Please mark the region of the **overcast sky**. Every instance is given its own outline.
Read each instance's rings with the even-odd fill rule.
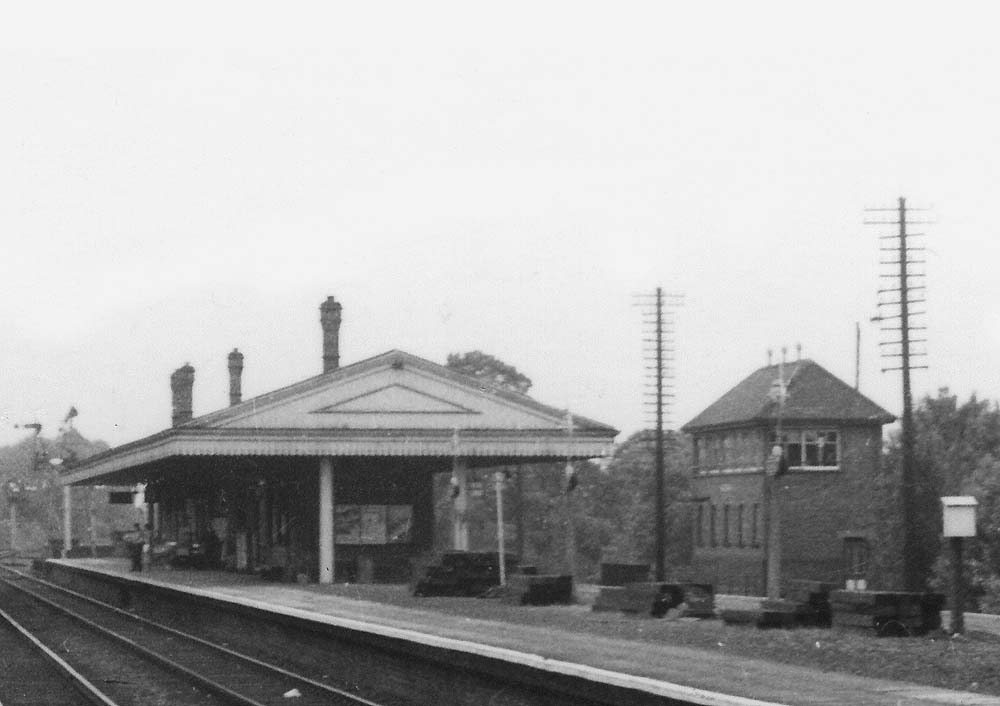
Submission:
[[[875,324],[880,229],[863,225],[865,207],[894,205],[898,196],[933,210],[927,239],[929,370],[914,373],[916,395],[947,385],[960,394],[1000,398],[1000,283],[996,219],[1000,150],[1000,56],[989,19],[951,9],[945,15],[839,4],[805,14],[794,5],[727,5],[607,4],[608,12],[577,4],[494,4],[488,12],[441,5],[302,6],[271,18],[254,6],[179,4],[162,17],[129,17],[130,4],[96,17],[75,7],[21,18],[32,31],[7,30],[0,62],[0,283],[0,444],[25,436],[15,425],[39,420],[51,436],[72,404],[82,433],[117,444],[158,431],[170,423],[169,374],[187,361],[196,368],[195,414],[227,405],[226,354],[237,345],[246,356],[245,398],[321,372],[319,303],[331,293],[345,306],[340,349],[344,365],[396,347],[441,363],[448,353],[481,348],[531,376],[534,397],[633,432],[652,418],[643,412],[642,320],[633,295],[659,287],[686,294],[676,317],[676,398],[671,421],[678,427],[767,360],[767,348],[795,347],[853,385],[856,321],[862,332],[861,391],[897,415],[901,406],[898,374],[882,374]]]

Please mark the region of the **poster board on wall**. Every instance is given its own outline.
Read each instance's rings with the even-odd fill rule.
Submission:
[[[336,544],[360,544],[361,517],[359,505],[336,505],[334,509],[334,540]]]
[[[377,545],[409,543],[411,539],[412,505],[360,505],[346,504],[334,506],[334,531],[335,543],[349,545]]]
[[[386,510],[385,506],[379,505],[362,505],[361,510],[360,544],[377,545],[386,543]]]

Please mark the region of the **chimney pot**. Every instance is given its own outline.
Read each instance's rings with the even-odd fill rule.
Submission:
[[[189,421],[193,418],[193,387],[195,370],[188,362],[173,372],[170,379],[172,395],[172,426],[176,427]]]
[[[341,322],[341,316],[342,306],[333,296],[329,296],[320,306],[322,332],[323,330],[323,372],[327,373],[336,370],[339,366],[339,330]]]
[[[242,400],[241,385],[241,376],[243,369],[244,355],[235,347],[228,357],[228,363],[230,386],[229,390],[230,402],[230,406],[238,405]]]

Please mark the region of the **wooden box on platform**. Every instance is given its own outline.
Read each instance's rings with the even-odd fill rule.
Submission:
[[[681,584],[684,591],[684,601],[685,607],[682,614],[686,617],[716,618],[714,592],[714,588],[712,584],[694,582]]]
[[[503,602],[521,605],[567,605],[574,603],[573,586],[573,576],[567,575],[526,574],[524,573],[507,575],[507,584],[499,592]]]
[[[602,586],[596,600],[592,607],[593,611],[611,611],[662,617],[671,609],[684,605],[684,615],[690,617],[714,617],[714,593],[711,585],[690,583],[685,584],[654,582],[636,582],[618,586]]]
[[[720,616],[727,624],[751,624],[761,628],[830,627],[831,621],[830,593],[836,588],[833,583],[809,580],[791,580],[786,583],[785,597],[781,599],[767,599],[761,602],[760,607],[749,609],[728,609],[721,611]]]
[[[623,586],[630,583],[636,583],[647,582],[650,577],[650,564],[616,563],[601,563],[600,586]]]
[[[944,595],[935,593],[836,590],[830,593],[830,601],[832,612],[832,622],[834,626],[874,630],[879,635],[918,635],[941,628],[940,612],[944,604]]]
[[[720,610],[719,614],[721,619],[727,624],[746,625],[750,625],[759,626],[763,610],[759,608],[729,608]]]
[[[439,562],[425,567],[423,576],[417,580],[413,588],[413,596],[479,596],[500,585],[499,554],[495,552],[473,552],[449,551],[442,554]],[[507,572],[517,571],[517,558],[512,555],[505,555]]]
[[[801,604],[792,600],[782,599],[765,599],[761,604],[756,627],[765,628],[790,628],[798,626]]]
[[[786,585],[785,598],[798,604],[797,624],[803,626],[830,627],[831,623],[830,593],[838,588],[835,583],[811,580],[797,579],[788,581]]]

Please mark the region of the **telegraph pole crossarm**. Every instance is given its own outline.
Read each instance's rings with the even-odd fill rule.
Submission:
[[[881,256],[878,264],[887,269],[878,277],[893,280],[893,286],[878,288],[879,314],[872,320],[879,322],[898,321],[898,326],[881,326],[882,331],[889,334],[888,340],[880,342],[881,356],[894,364],[882,367],[882,373],[900,370],[902,379],[901,460],[899,497],[900,506],[902,577],[903,588],[908,591],[919,591],[924,589],[924,569],[918,562],[923,553],[916,530],[918,520],[916,471],[915,462],[911,371],[928,367],[911,364],[913,358],[927,357],[926,350],[913,350],[913,344],[925,344],[928,339],[911,337],[914,330],[926,330],[926,326],[913,325],[913,319],[927,313],[910,307],[926,303],[925,271],[913,271],[912,266],[927,264],[923,257],[926,247],[913,245],[911,240],[926,234],[908,231],[911,226],[919,224],[933,224],[934,220],[913,220],[909,214],[921,210],[907,206],[905,198],[899,197],[896,207],[865,209],[869,212],[895,213],[896,220],[873,219],[864,221],[867,225],[894,226],[898,232],[879,236],[879,251],[894,254],[892,258]],[[894,241],[894,245],[882,245],[881,241]],[[891,299],[883,299],[883,295],[892,295]]]
[[[666,571],[665,564],[666,545],[665,508],[666,503],[665,482],[664,426],[669,414],[669,405],[674,396],[672,392],[674,353],[673,326],[674,322],[672,309],[683,304],[684,293],[668,293],[658,286],[654,292],[641,295],[641,304],[648,308],[642,318],[647,334],[643,339],[645,360],[649,363],[643,367],[652,378],[645,386],[651,390],[643,393],[643,397],[652,398],[644,403],[653,406],[655,427],[654,472],[655,476],[654,543],[655,580],[661,582],[665,580]]]

